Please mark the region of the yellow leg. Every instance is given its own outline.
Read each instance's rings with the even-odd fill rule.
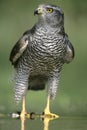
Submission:
[[[22,102],[22,110],[20,116],[21,118],[25,118],[27,114],[25,104],[25,97],[24,95]]]
[[[26,119],[24,118],[30,118],[30,114],[27,113],[26,108],[25,97],[24,95],[22,102],[22,110],[20,116],[21,119],[24,120]]]
[[[46,106],[44,110],[44,116],[50,118],[59,118],[59,116],[50,112],[50,96],[47,97],[47,102]]]

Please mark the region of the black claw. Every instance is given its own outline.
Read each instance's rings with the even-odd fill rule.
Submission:
[[[31,113],[30,114],[30,119],[33,119],[31,120],[35,119],[35,113],[33,112]]]

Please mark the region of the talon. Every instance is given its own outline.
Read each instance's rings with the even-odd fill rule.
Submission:
[[[55,118],[59,118],[59,116],[50,112],[50,97],[48,95],[47,102],[47,103],[43,113],[44,118],[45,117],[54,119]]]
[[[31,113],[30,114],[30,119],[32,119],[32,121],[35,117],[35,113],[33,112]]]
[[[25,119],[27,114],[27,112],[26,111],[22,111],[20,115],[21,120],[22,119]]]
[[[44,117],[51,118],[59,118],[59,115],[54,114],[49,112],[50,113],[44,113]]]

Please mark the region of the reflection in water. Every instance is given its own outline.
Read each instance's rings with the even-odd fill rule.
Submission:
[[[43,123],[43,130],[49,130],[49,122],[57,118],[53,118],[45,117],[43,118],[39,116],[41,115],[38,115],[34,118],[33,119],[40,117],[38,118],[42,119]],[[21,118],[21,130],[26,130],[26,129],[25,126],[26,128],[25,124],[26,120],[31,119],[32,121],[32,118]]]
[[[25,120],[23,119],[21,119],[21,130],[25,130]]]
[[[25,119],[20,119],[19,116],[19,114],[11,113],[13,114],[0,114],[0,130],[54,130],[52,129],[57,130],[65,130],[63,129],[68,130],[87,130],[87,116],[83,117],[82,115],[81,117],[79,116],[75,117],[77,116],[69,117],[71,116],[67,117],[63,116],[61,117],[57,120],[51,119],[46,117],[44,118],[40,117],[39,115],[37,116],[38,115],[34,116],[33,114],[33,119],[36,119],[34,120],[27,118],[24,120]],[[52,123],[51,121],[52,120]]]
[[[49,123],[51,119],[49,118],[44,118],[43,123],[44,121],[43,125],[44,124],[43,128],[45,128],[42,130],[49,130]]]

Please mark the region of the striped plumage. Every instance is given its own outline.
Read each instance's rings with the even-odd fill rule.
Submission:
[[[40,5],[38,9],[34,12],[39,15],[39,19],[37,23],[35,24],[33,28],[25,32],[13,48],[10,55],[10,60],[14,66],[15,70],[15,86],[14,84],[15,99],[18,103],[26,93],[26,91],[27,89],[38,90],[44,89],[46,87],[47,88],[47,92],[50,97],[53,98],[55,97],[56,91],[58,86],[59,78],[62,67],[64,63],[68,63],[71,62],[74,56],[74,51],[73,47],[68,38],[67,34],[65,33],[64,26],[64,15],[60,8],[56,6],[50,5]],[[48,8],[53,10],[52,12],[48,11]],[[40,9],[42,9],[42,13],[41,11]]]

